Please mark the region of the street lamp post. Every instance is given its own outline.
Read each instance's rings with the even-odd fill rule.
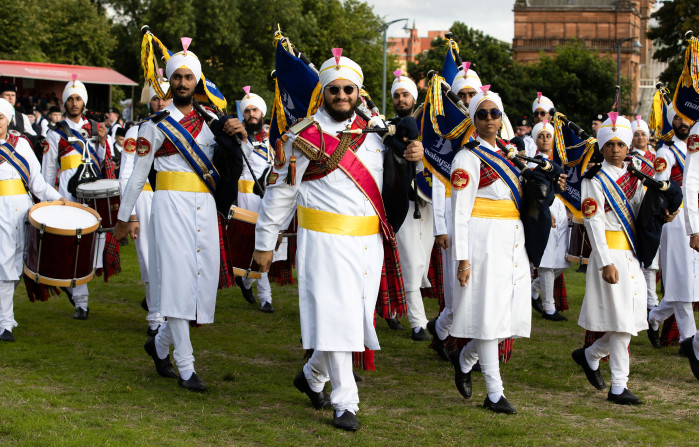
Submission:
[[[616,47],[617,53],[617,85],[621,85],[621,47],[625,42],[634,41],[632,48],[641,48],[642,46],[637,37],[631,37],[629,38],[623,39],[616,42],[612,48]]]
[[[404,18],[384,23],[381,27],[383,34],[383,59],[382,82],[382,107],[381,112],[385,117],[386,111],[386,100],[385,96],[386,88],[386,83],[387,51],[387,30],[389,26],[395,23],[403,21],[407,21],[410,19]]]

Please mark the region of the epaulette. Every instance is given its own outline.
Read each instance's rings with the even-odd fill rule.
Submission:
[[[471,141],[470,141],[463,146],[463,148],[472,149],[478,146],[479,146],[479,144],[478,140],[473,140]]]
[[[583,178],[586,179],[593,179],[597,173],[601,170],[602,166],[602,164],[601,163],[597,163],[588,168],[586,172],[583,174]]]
[[[149,120],[155,124],[157,124],[164,119],[170,114],[168,110],[163,110],[160,112],[150,116],[148,119]]]
[[[289,134],[298,135],[311,126],[312,126],[315,121],[313,117],[307,117],[299,120],[289,127],[287,131],[276,140],[274,149],[275,155],[274,165],[278,169],[282,167],[286,162],[286,155],[283,148],[283,144],[289,140]]]
[[[8,129],[8,133],[14,136],[19,137],[23,135],[19,132],[13,129],[9,130]]]
[[[291,133],[297,135],[309,127],[314,123],[315,119],[312,116],[301,119],[295,123],[288,129],[287,133]]]

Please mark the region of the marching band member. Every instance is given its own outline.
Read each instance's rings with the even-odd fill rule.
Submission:
[[[107,129],[103,126],[87,120],[83,115],[88,99],[87,91],[83,83],[75,79],[67,83],[63,91],[62,98],[65,109],[66,119],[54,128],[48,132],[44,149],[42,168],[43,176],[48,184],[55,185],[58,176],[58,190],[61,195],[70,201],[77,202],[76,197],[68,191],[68,186],[70,181],[76,173],[83,160],[83,146],[78,143],[68,142],[76,137],[84,141],[89,141],[89,136],[97,133],[98,141],[98,146],[93,148],[89,143],[88,155],[95,170],[106,178],[114,178],[113,170],[107,137]],[[73,319],[86,320],[89,315],[88,302],[89,294],[88,285],[84,284],[73,288],[68,288],[76,309]],[[103,254],[106,238],[103,233],[98,239],[98,245],[96,259],[96,268],[103,268]],[[62,123],[67,124],[67,129],[60,125]],[[85,131],[88,137],[82,136]],[[96,133],[93,126],[97,126]]]
[[[685,219],[676,219],[663,227],[659,252],[660,265],[663,277],[664,293],[662,301],[648,314],[649,329],[648,334],[652,344],[656,338],[659,326],[662,322],[674,314],[677,324],[681,341],[692,336],[697,331],[692,306],[693,302],[699,301],[699,281],[695,274],[699,268],[699,254],[689,247],[689,238],[686,233]],[[671,144],[666,144],[659,149],[654,160],[655,178],[659,180],[674,180],[681,184],[684,170],[687,150],[687,141],[692,123],[687,122],[675,112],[674,106],[669,106],[667,111],[668,119],[671,123],[675,133]]]
[[[539,275],[532,283],[532,300],[537,300],[541,293],[543,311],[542,318],[553,321],[564,321],[568,319],[556,310],[554,296],[554,282],[565,270],[568,266],[566,255],[569,235],[567,211],[565,206],[560,199],[556,198],[550,208],[552,219],[552,226],[543,256],[537,269]],[[544,120],[535,125],[532,132],[532,136],[536,142],[538,153],[549,159],[553,157],[553,144],[554,128],[548,121]]]
[[[695,200],[699,195],[699,123],[695,123],[691,130],[687,143],[686,165],[683,175],[683,194],[686,199],[685,204],[684,216],[686,223],[686,232],[689,237],[689,247],[695,251],[699,251],[699,200]],[[681,346],[688,357],[690,363],[690,367],[696,379],[699,380],[699,331],[692,336],[687,338],[681,342]]]
[[[25,239],[25,218],[32,205],[30,192],[42,200],[60,200],[62,196],[41,177],[41,167],[28,142],[16,131],[8,130],[16,109],[7,101],[0,97],[0,254],[0,341],[14,342],[13,328],[18,325],[14,318],[13,297],[15,289],[22,275],[23,258]]]
[[[138,237],[134,240],[141,277],[145,287],[145,307],[148,313],[146,319],[148,324],[147,335],[154,337],[164,321],[163,317],[153,304],[150,281],[149,266],[149,243],[152,236],[151,221],[151,208],[153,196],[153,190],[149,180],[146,180],[143,190],[139,195],[129,221],[137,221],[139,225]],[[122,196],[124,195],[136,161],[136,145],[140,125],[135,125],[127,130],[121,164],[119,177]],[[151,85],[150,92],[149,110],[153,114],[157,114],[172,103],[172,99],[163,99],[158,96],[155,90]],[[169,82],[160,82],[161,91],[167,92],[169,88]]]
[[[433,215],[435,241],[442,249],[444,294],[445,307],[438,316],[428,322],[427,328],[433,338],[434,349],[443,360],[449,360],[445,345],[445,341],[451,329],[453,322],[453,309],[454,283],[456,276],[456,264],[453,256],[453,237],[454,233],[452,203],[451,197],[452,193],[451,185],[446,185],[437,179],[433,179]],[[452,91],[458,92],[459,97],[466,107],[469,107],[471,100],[483,86],[479,76],[474,70],[468,68],[465,74],[462,70],[454,79],[451,87]]]
[[[153,196],[150,227],[153,235],[149,242],[149,278],[153,308],[166,318],[155,337],[148,340],[143,347],[153,360],[157,371],[162,377],[177,378],[169,357],[170,346],[174,345],[173,355],[179,372],[178,385],[190,391],[206,392],[206,385],[195,372],[193,350],[189,334],[190,321],[202,324],[213,323],[220,265],[219,233],[216,207],[212,191],[216,188],[218,173],[211,162],[216,143],[205,117],[193,107],[194,90],[202,76],[201,64],[195,54],[188,50],[189,41],[183,37],[183,50],[171,56],[167,62],[165,69],[174,101],[159,114],[141,124],[136,145],[137,160],[123,196],[114,235],[119,240],[125,239],[128,233],[134,239],[138,232],[138,222],[130,222],[132,212],[153,164],[156,171],[156,190]],[[245,130],[240,129],[226,129],[230,134]]]
[[[254,172],[251,172],[246,163],[238,183],[238,206],[245,209],[258,213],[262,202],[261,192],[256,190],[255,179],[262,185],[266,184],[266,178],[272,167],[274,159],[274,155],[270,146],[268,135],[264,127],[264,119],[267,109],[265,102],[259,95],[250,92],[250,86],[244,87],[246,94],[241,101],[240,105],[244,118],[244,124],[247,134],[247,139],[242,147],[249,162]],[[268,272],[264,272],[259,280],[236,277],[236,282],[242,290],[244,298],[251,303],[255,303],[255,297],[252,291],[252,283],[257,281],[257,297],[260,302],[260,311],[267,313],[274,312],[272,301],[272,292],[268,276]],[[280,246],[280,250],[285,250],[286,246]],[[274,259],[279,261],[279,255]]]
[[[537,92],[537,98],[533,101],[532,108],[532,121],[534,125],[538,124],[540,122],[545,120],[550,122],[551,118],[550,111],[554,106],[553,102],[547,97],[542,95],[542,92]]]
[[[604,160],[599,171],[591,178],[585,178],[582,183],[582,211],[585,225],[592,247],[586,278],[586,289],[578,324],[587,330],[606,333],[590,346],[573,351],[572,356],[586,374],[588,381],[596,388],[602,390],[605,386],[599,370],[599,360],[609,355],[612,381],[607,400],[617,404],[636,405],[642,403],[627,387],[629,371],[629,358],[628,347],[632,336],[647,328],[645,287],[640,264],[636,256],[635,219],[644,196],[644,189],[639,180],[627,172],[625,159],[632,140],[631,124],[627,119],[610,112],[609,117],[600,127],[597,134]]]
[[[407,215],[396,235],[400,257],[405,289],[412,340],[417,341],[429,341],[430,337],[425,330],[428,321],[426,317],[422,296],[420,289],[426,280],[434,239],[432,232],[432,205],[416,196],[410,200]],[[395,125],[403,117],[411,115],[417,100],[418,92],[416,84],[410,78],[403,76],[400,71],[395,71],[396,76],[391,87],[391,95],[397,116],[388,122]],[[420,218],[416,220],[413,216],[415,206],[420,209]],[[415,166],[419,173],[424,169],[421,162]]]
[[[294,380],[295,387],[307,395],[316,408],[334,407],[334,426],[351,432],[360,428],[356,416],[359,398],[352,370],[352,352],[380,349],[373,322],[384,258],[388,282],[396,283],[397,256],[392,232],[381,197],[383,163],[387,148],[376,133],[360,134],[357,138],[344,133],[338,140],[338,133],[350,127],[356,129],[367,125],[354,113],[363,81],[361,66],[341,55],[341,49],[333,49],[334,57],[321,64],[319,79],[325,103],[316,114],[291,127],[277,151],[275,164],[257,221],[254,259],[266,272],[271,264],[280,226],[296,205],[298,214],[298,232],[297,267],[302,341],[304,349],[315,349],[312,356]],[[423,151],[419,140],[408,143],[404,154],[405,160],[417,162],[422,159]],[[329,401],[323,387],[329,379],[332,389]]]
[[[455,368],[455,385],[464,398],[471,398],[471,370],[477,360],[486,383],[487,396],[482,406],[494,412],[513,414],[517,411],[506,399],[499,369],[498,346],[499,340],[515,337],[529,337],[531,324],[529,260],[525,249],[524,232],[518,209],[522,190],[519,173],[498,151],[497,134],[502,125],[502,100],[485,86],[469,103],[469,112],[478,133],[478,140],[470,143],[456,155],[452,163],[451,180],[454,235],[452,239],[454,258],[458,263],[453,301],[453,324],[449,334],[455,337],[472,339],[459,351],[454,351],[451,358]]]

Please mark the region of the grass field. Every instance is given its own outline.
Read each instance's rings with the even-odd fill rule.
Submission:
[[[606,392],[593,389],[569,354],[582,344],[583,331],[576,323],[584,291],[584,276],[570,269],[566,274],[570,307],[567,322],[553,324],[534,314],[530,339],[516,341],[512,360],[501,368],[507,397],[520,413],[514,416],[496,415],[481,408],[486,393],[482,377],[474,373],[474,397],[465,401],[454,388],[452,366],[438,359],[425,342],[412,342],[408,331],[393,332],[380,320],[377,329],[383,349],[376,356],[377,372],[360,372],[360,432],[347,434],[332,427],[332,411],[314,411],[307,398],[294,388],[291,381],[303,364],[296,287],[273,287],[275,313],[268,316],[243,300],[238,288],[219,292],[215,324],[191,330],[197,371],[210,389],[204,396],[179,389],[175,380],[160,378],[143,349],[146,328],[145,315],[139,304],[144,295],[132,242],[122,249],[122,273],[105,284],[101,278],[90,283],[90,319],[85,321],[72,320],[73,310],[64,294],[45,302],[30,303],[21,285],[15,295],[16,343],[0,343],[0,446],[96,445],[168,445],[351,445],[355,446],[544,445],[698,445],[699,384],[692,375],[686,359],[678,356],[676,347],[658,350],[651,347],[644,332],[632,339],[630,389],[645,402],[636,408],[619,406],[606,402]],[[425,300],[428,318],[437,314],[437,300]],[[602,363],[603,376],[609,385],[609,364]]]

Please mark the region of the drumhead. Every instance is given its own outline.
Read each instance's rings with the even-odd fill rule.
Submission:
[[[91,195],[109,193],[107,194],[115,193],[118,195],[120,191],[120,185],[118,179],[100,179],[93,182],[86,183],[80,184],[77,188],[77,193],[83,193],[83,195]]]
[[[52,202],[50,203],[41,203],[34,206],[29,213],[29,219],[33,225],[38,227],[42,224],[46,225],[47,229],[66,230],[73,232],[78,229],[90,231],[82,231],[86,233],[93,231],[98,227],[99,223],[98,215],[95,211],[88,207],[70,202],[63,206],[60,202]]]

